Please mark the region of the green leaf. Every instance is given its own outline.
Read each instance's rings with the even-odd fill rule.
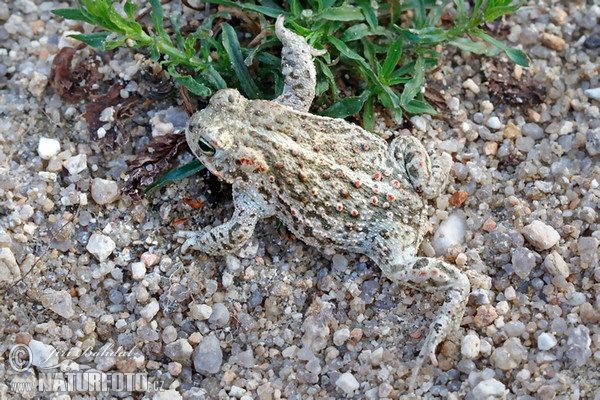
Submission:
[[[390,46],[386,57],[379,74],[380,78],[383,82],[387,82],[392,73],[395,69],[399,61],[402,54],[403,40],[401,36]]]
[[[160,37],[166,40],[170,43],[170,39],[168,35],[165,31],[163,25],[163,17],[162,6],[159,0],[149,0],[151,4],[152,11],[151,12],[151,17],[153,25],[156,31]]]
[[[411,114],[416,115],[425,113],[433,115],[437,115],[436,110],[429,104],[423,101],[414,99],[407,104],[403,106],[404,110]]]
[[[431,9],[426,19],[425,26],[432,27],[436,26],[441,18],[446,7],[453,0],[444,0]]]
[[[500,41],[492,37],[480,29],[474,29],[472,32],[473,35],[495,46],[505,52],[510,59],[517,64],[525,67],[529,66],[528,60],[526,56],[522,51],[510,48],[506,45]]]
[[[456,23],[458,25],[462,24],[466,22],[468,18],[465,5],[465,1],[463,0],[454,0],[458,13],[458,17]]]
[[[374,130],[374,97],[372,96],[368,98],[363,107],[362,120],[364,129],[371,132]]]
[[[233,69],[240,83],[240,86],[245,95],[250,99],[258,99],[263,97],[263,96],[251,76],[246,65],[245,65],[240,46],[235,30],[227,23],[222,23],[221,26],[223,32],[222,37],[223,46],[229,57]]]
[[[371,34],[370,28],[366,24],[362,23],[360,24],[352,25],[341,34],[340,40],[344,42],[348,42],[360,39]]]
[[[483,54],[487,56],[492,56],[498,54],[499,50],[495,47],[487,45],[483,42],[474,42],[468,38],[456,37],[449,41],[448,43],[455,46],[461,50],[471,52],[477,54]]]
[[[348,97],[336,103],[327,109],[318,114],[329,117],[338,118],[345,118],[357,114],[362,108],[365,102],[372,94],[366,89],[360,96],[356,97]]]
[[[103,48],[106,40],[110,33],[108,32],[94,32],[96,33],[82,34],[74,34],[69,36],[86,44],[93,47],[98,48]]]
[[[51,12],[56,15],[68,20],[73,20],[82,21],[93,24],[93,21],[88,18],[80,9],[58,9],[56,10],[52,10]]]
[[[431,45],[446,41],[448,38],[447,32],[441,28],[432,27],[420,29],[408,29],[402,28],[395,26],[396,29],[400,34],[413,43],[418,44]]]
[[[365,19],[363,14],[361,10],[355,7],[349,6],[345,6],[341,7],[334,7],[326,9],[318,16],[323,19],[333,21],[359,21]]]
[[[419,29],[423,27],[424,27],[425,21],[425,14],[426,16],[425,6],[424,2],[419,0],[414,0],[412,1],[413,5],[414,15],[413,20],[413,24],[414,28]]]
[[[491,4],[495,2],[488,2],[485,7],[483,12],[485,20],[489,22],[493,21],[503,15],[511,13],[517,10],[523,5],[522,1],[515,5],[506,5],[512,3],[512,1],[507,2],[499,2],[503,5],[497,4]]]
[[[511,61],[518,65],[525,67],[529,67],[529,61],[527,55],[522,51],[517,49],[507,48],[505,52]]]
[[[240,9],[253,12],[267,16],[272,18],[276,18],[282,14],[286,14],[283,9],[274,7],[268,7],[245,3],[238,3],[230,1],[224,0],[205,0],[204,3],[218,4],[233,8]]]
[[[405,86],[400,98],[400,104],[405,107],[414,99],[416,95],[420,93],[423,86],[425,82],[424,78],[425,68],[425,61],[424,57],[419,56],[417,60],[415,65],[414,74],[411,80]]]
[[[149,185],[145,191],[146,196],[147,195],[153,192],[162,187],[172,183],[176,181],[184,179],[194,175],[206,168],[198,159],[195,159],[189,163],[176,168],[170,171],[158,179],[150,185]]]
[[[168,67],[168,71],[171,76],[176,82],[185,87],[192,93],[198,96],[207,97],[211,95],[211,90],[207,87],[200,83],[192,77],[188,75],[182,75],[178,73],[176,69],[176,65],[170,64]]]
[[[368,0],[358,0],[358,4],[363,13],[365,18],[371,29],[373,29],[377,28],[378,24],[377,16],[376,16],[375,12],[371,6],[370,1]]]

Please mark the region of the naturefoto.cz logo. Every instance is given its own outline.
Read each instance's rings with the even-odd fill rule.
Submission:
[[[14,372],[10,386],[12,393],[51,392],[139,392],[158,391],[162,390],[162,382],[148,383],[147,374],[143,372],[126,373],[115,371],[99,371],[85,365],[81,365],[73,362],[58,362],[60,353],[51,346],[32,340],[29,345],[17,344],[12,347],[9,354],[9,364]],[[113,356],[117,354],[127,354],[121,351],[111,352],[104,351],[100,356]],[[101,353],[95,352],[96,356]]]

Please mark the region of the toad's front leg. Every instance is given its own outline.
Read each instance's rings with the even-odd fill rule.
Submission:
[[[243,246],[253,234],[257,221],[273,214],[271,207],[262,199],[256,199],[256,196],[242,189],[233,187],[234,201],[235,209],[234,213],[229,221],[214,228],[200,231],[182,231],[178,232],[178,236],[187,238],[181,249],[184,253],[190,248],[201,251],[205,253],[217,255],[223,255],[228,254],[237,250]]]

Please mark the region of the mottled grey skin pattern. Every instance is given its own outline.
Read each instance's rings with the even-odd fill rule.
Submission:
[[[422,144],[413,137],[398,137],[389,146],[385,141],[355,125],[343,120],[317,116],[307,113],[314,96],[315,72],[311,56],[316,53],[301,37],[284,28],[282,17],[276,23],[276,34],[283,44],[282,56],[285,79],[284,93],[274,101],[247,100],[234,89],[221,90],[214,95],[207,107],[192,116],[187,127],[187,140],[192,150],[211,172],[232,184],[235,211],[228,223],[198,232],[180,232],[187,238],[182,250],[190,247],[212,254],[227,254],[240,248],[252,236],[257,220],[275,215],[300,239],[310,245],[365,254],[379,266],[386,277],[411,287],[440,294],[445,298],[440,314],[433,323],[416,363],[408,386],[413,387],[420,367],[427,356],[436,364],[435,348],[448,334],[459,326],[469,291],[469,281],[458,269],[439,260],[416,256],[427,222],[424,212],[426,199],[438,196],[446,181],[451,162],[450,157],[445,154],[431,161]]]

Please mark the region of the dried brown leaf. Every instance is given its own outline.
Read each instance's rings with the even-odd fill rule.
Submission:
[[[88,125],[88,131],[92,139],[98,141],[99,145],[111,149],[124,145],[129,140],[124,133],[123,124],[125,120],[131,117],[133,108],[139,100],[138,96],[132,95],[125,99],[121,98],[120,91],[124,85],[116,83],[112,85],[107,94],[97,98],[93,102],[86,104],[86,110],[83,116],[86,120]],[[109,107],[113,107],[113,116],[111,122],[103,121],[101,119],[102,112]]]
[[[170,133],[153,138],[143,149],[139,151],[136,158],[130,163],[124,177],[124,183],[123,192],[135,199],[139,199],[143,194],[146,187],[153,183],[158,174],[162,174],[169,165],[169,160],[175,157],[179,152],[188,148],[184,133]]]
[[[73,103],[89,97],[93,90],[94,85],[98,82],[100,75],[98,71],[99,61],[95,55],[91,56],[80,61],[73,67],[72,62],[77,49],[69,47],[63,47],[55,57],[52,63],[49,80],[51,85],[60,97],[66,101]]]
[[[496,96],[504,103],[515,105],[523,105],[530,106],[543,103],[545,98],[546,92],[545,88],[538,83],[534,82],[527,70],[523,71],[520,79],[516,79],[513,74],[515,66],[506,62],[493,59],[484,70],[490,93]]]

